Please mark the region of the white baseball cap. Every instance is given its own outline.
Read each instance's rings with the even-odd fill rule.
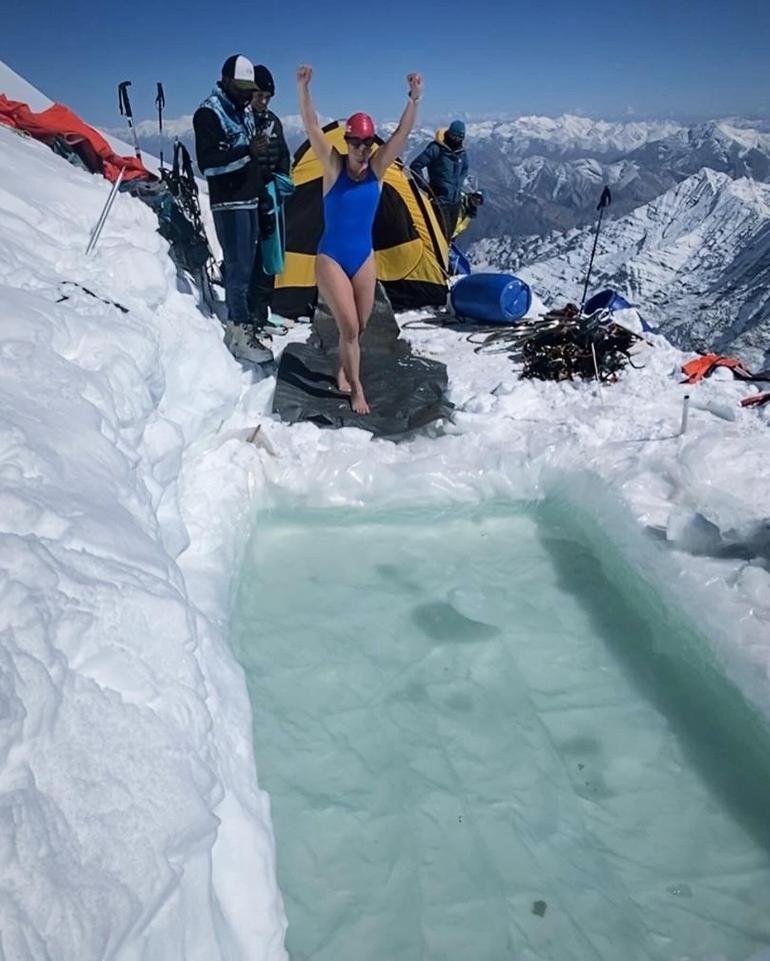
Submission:
[[[254,81],[254,67],[252,63],[249,59],[242,55],[237,54],[229,57],[222,66],[222,79],[232,79],[238,88],[244,90],[256,90],[257,87]]]

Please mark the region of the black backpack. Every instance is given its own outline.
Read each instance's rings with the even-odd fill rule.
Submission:
[[[127,190],[150,206],[158,218],[158,232],[170,243],[170,254],[175,264],[183,270],[195,275],[213,265],[213,258],[202,221],[198,197],[198,191],[188,150],[178,140],[174,147],[173,167],[161,171],[161,181],[132,181],[127,186]]]

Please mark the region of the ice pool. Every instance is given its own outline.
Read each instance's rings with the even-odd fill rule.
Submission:
[[[766,727],[716,668],[696,631],[620,568],[611,550],[597,551],[574,533],[568,507],[547,502],[538,506],[502,505],[409,511],[291,510],[259,515],[240,585],[234,628],[234,646],[246,672],[253,707],[255,752],[261,784],[271,794],[280,883],[289,920],[287,947],[293,961],[523,961],[744,960],[770,944],[770,748]]]

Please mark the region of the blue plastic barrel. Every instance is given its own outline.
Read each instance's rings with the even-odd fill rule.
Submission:
[[[459,318],[489,324],[514,324],[526,315],[531,306],[532,296],[529,286],[515,276],[507,274],[477,273],[462,278],[451,289],[450,298],[453,310]]]

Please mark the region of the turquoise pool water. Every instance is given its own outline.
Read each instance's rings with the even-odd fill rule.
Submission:
[[[569,509],[547,504],[535,509],[499,504],[439,511],[290,511],[260,515],[240,583],[233,643],[246,672],[253,707],[255,752],[261,784],[271,795],[280,884],[289,920],[287,947],[293,961],[596,961],[745,959],[770,944],[770,782],[767,731],[709,660],[692,629],[634,581],[608,549],[600,555],[573,533]]]

